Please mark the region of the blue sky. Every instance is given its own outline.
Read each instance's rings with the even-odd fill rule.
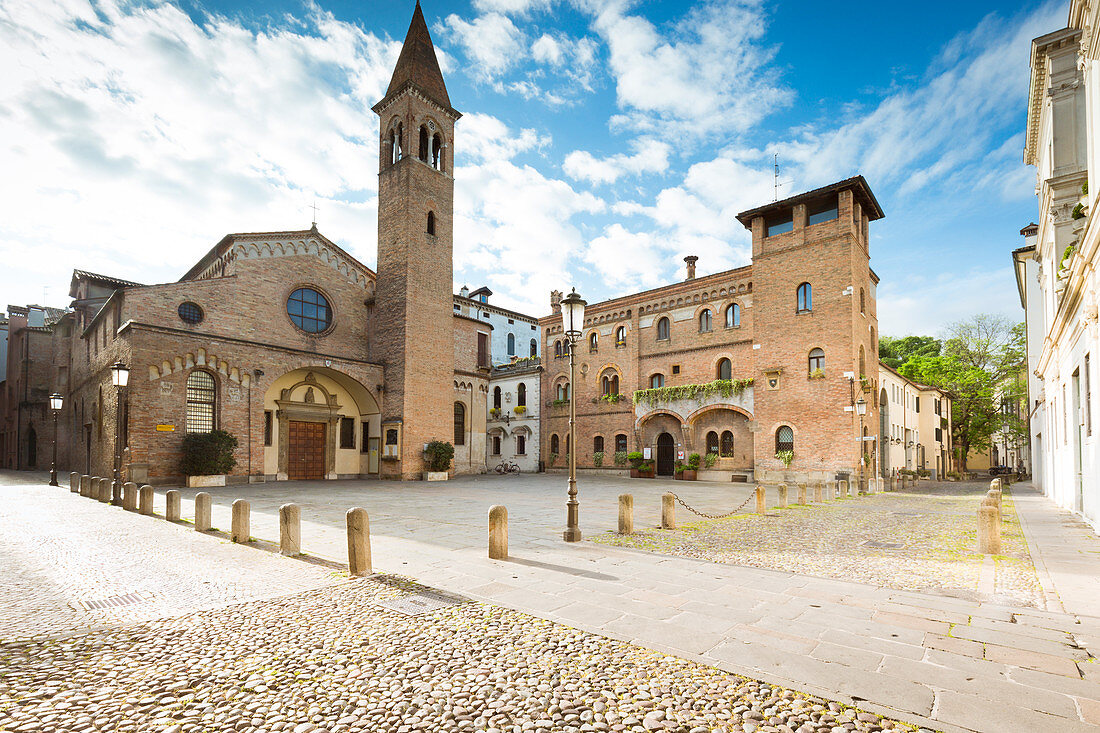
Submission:
[[[1021,317],[1008,252],[1022,243],[1017,231],[1035,218],[1034,171],[1022,164],[1030,39],[1065,25],[1068,3],[856,3],[839,6],[815,2],[631,2],[627,0],[429,0],[424,6],[454,106],[464,113],[456,137],[455,284],[493,288],[494,302],[539,316],[548,311],[549,289],[574,286],[592,302],[681,279],[684,255],[698,255],[701,274],[748,264],[748,237],[733,215],[773,199],[773,154],[779,154],[783,197],[862,172],[888,215],[872,226],[872,265],[878,275],[881,334],[929,333],[979,311]],[[74,266],[149,283],[175,280],[227,232],[307,228],[317,199],[320,230],[371,267],[376,261],[377,120],[369,107],[383,95],[413,9],[411,2],[181,2],[109,0],[7,0],[0,5],[0,147],[0,233],[0,289],[8,303],[67,304],[67,285]]]

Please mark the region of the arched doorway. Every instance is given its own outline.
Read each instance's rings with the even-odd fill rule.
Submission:
[[[656,471],[658,475],[667,476],[673,475],[675,470],[675,442],[673,436],[666,432],[658,435],[657,444]]]

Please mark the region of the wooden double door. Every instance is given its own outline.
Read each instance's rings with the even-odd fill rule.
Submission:
[[[288,460],[288,479],[293,480],[322,480],[325,476],[325,455],[326,423],[319,422],[289,421]]]

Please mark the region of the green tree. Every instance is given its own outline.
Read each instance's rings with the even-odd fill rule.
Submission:
[[[934,337],[926,336],[914,336],[896,337],[882,336],[879,341],[879,359],[893,369],[897,370],[913,356],[924,356],[931,357],[940,355],[942,342]]]

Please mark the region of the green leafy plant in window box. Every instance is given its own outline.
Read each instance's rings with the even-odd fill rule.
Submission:
[[[740,395],[753,384],[753,378],[733,380],[717,380],[703,384],[694,384],[663,387],[634,391],[633,396],[634,404],[647,404],[654,407],[659,404],[683,400],[700,400],[715,397],[729,398]]]
[[[812,380],[821,380],[825,379],[825,373],[823,369],[819,368],[815,368],[809,372],[808,378]]]
[[[783,451],[776,451],[775,457],[783,463],[784,467],[789,469],[790,464],[793,462],[794,456],[794,452],[791,450],[785,450]]]
[[[716,463],[718,459],[718,453],[708,452],[703,459],[705,468],[709,469],[713,468]]]
[[[596,467],[602,467],[602,465],[605,454],[603,451],[598,451],[593,453],[593,462]]]
[[[551,407],[561,407],[569,404],[570,400],[568,399],[556,399],[551,402]]]
[[[498,408],[493,407],[495,408],[490,408],[489,412],[492,417],[498,417],[502,411]]]

